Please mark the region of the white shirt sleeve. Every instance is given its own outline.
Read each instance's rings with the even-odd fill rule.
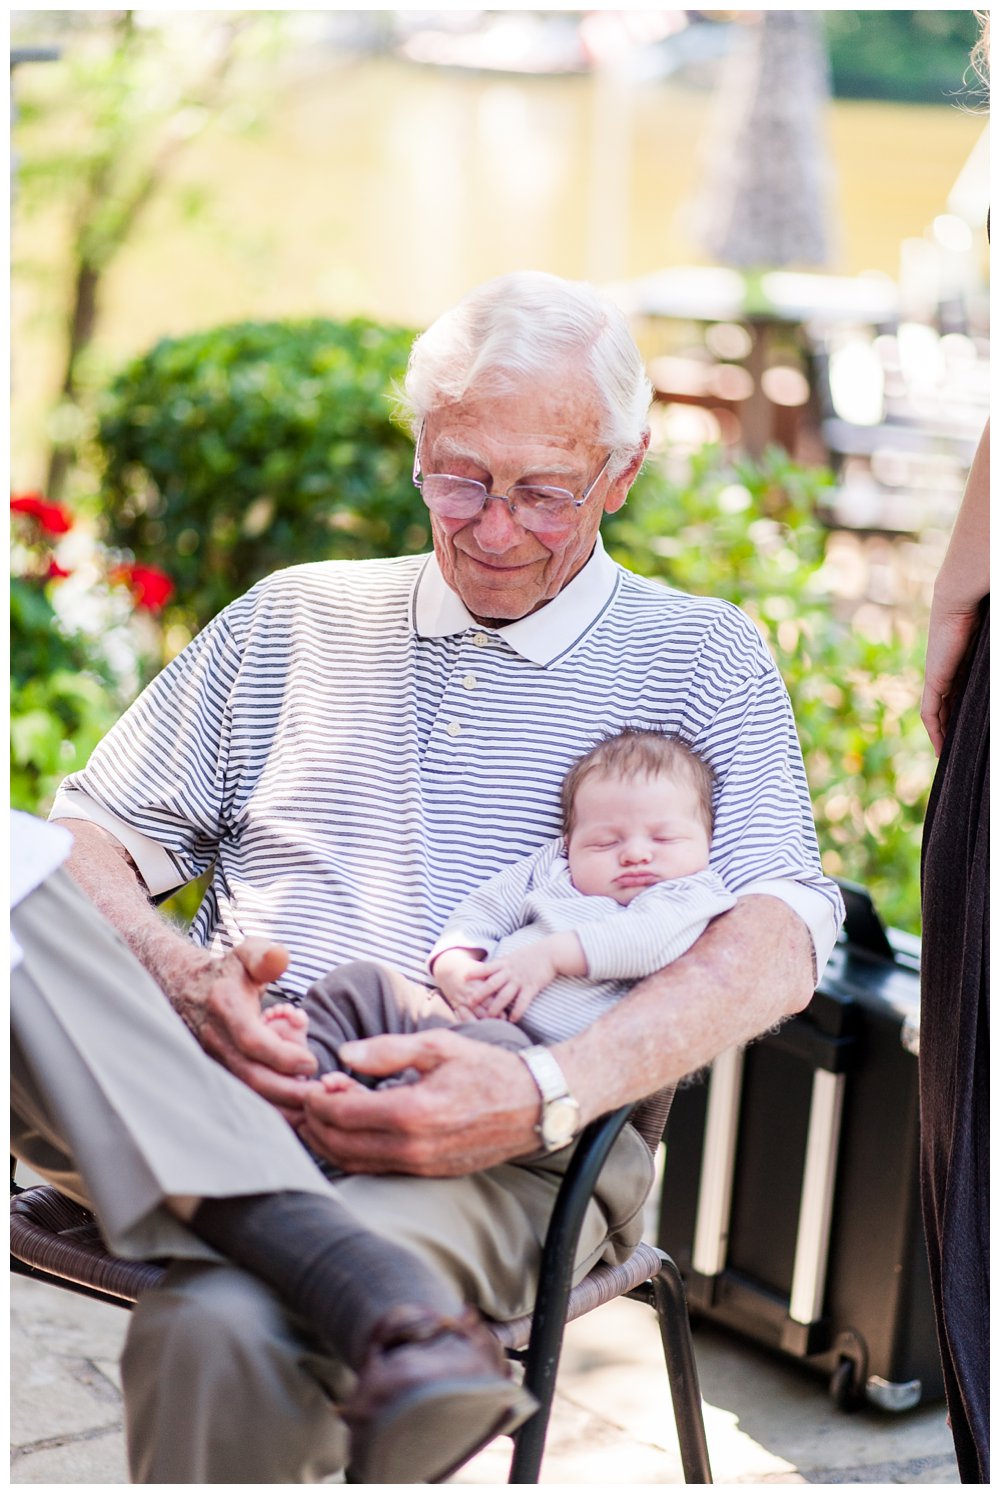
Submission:
[[[103,807],[81,790],[67,787],[65,783],[58,790],[49,816],[50,820],[80,820],[87,821],[109,831],[129,852],[150,895],[154,897],[174,890],[186,879],[162,845],[142,834],[118,816]]]

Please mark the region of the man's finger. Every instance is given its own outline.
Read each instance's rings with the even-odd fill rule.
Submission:
[[[267,1065],[251,1061],[231,1047],[224,1052],[220,1050],[221,1045],[205,1043],[206,1050],[232,1073],[263,1098],[278,1108],[288,1120],[291,1115],[300,1116],[303,1108],[306,1080],[278,1073]]]
[[[400,1102],[399,1096],[412,1088],[404,1085],[375,1091],[355,1082],[350,1088],[328,1089],[320,1085],[306,1086],[303,1095],[305,1117],[303,1134],[323,1135],[324,1153],[339,1161],[340,1154],[376,1156],[380,1148],[395,1154],[405,1143],[410,1128],[404,1124],[409,1107],[407,1098]]]
[[[288,969],[289,955],[285,948],[261,937],[252,936],[233,948],[232,953],[243,966],[249,976],[256,984],[267,985],[276,980]]]
[[[424,1074],[438,1067],[451,1050],[448,1044],[459,1039],[445,1029],[433,1029],[420,1033],[381,1036],[345,1043],[338,1049],[338,1058],[348,1067],[376,1077],[386,1077],[412,1065]]]
[[[242,1060],[274,1070],[280,1075],[297,1076],[311,1076],[317,1068],[317,1059],[300,1041],[284,1036],[278,1028],[264,1022],[258,1012],[250,1014],[228,1008],[224,1011],[210,1010],[200,1034],[202,1044],[228,1067],[237,1072],[236,1064]]]

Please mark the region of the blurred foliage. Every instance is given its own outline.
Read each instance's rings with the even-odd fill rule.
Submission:
[[[890,642],[869,638],[837,611],[822,574],[826,532],[816,519],[816,508],[831,480],[825,472],[796,467],[782,450],[770,448],[758,466],[747,461],[727,464],[717,448],[709,447],[691,457],[689,469],[669,477],[662,466],[649,462],[633,489],[626,507],[605,522],[605,541],[611,553],[627,567],[687,592],[721,596],[741,606],[761,629],[789,691],[805,760],[825,871],[867,885],[884,920],[912,932],[919,929],[919,851],[922,824],[934,759],[916,709],[922,682],[922,652],[894,629]]]
[[[898,101],[952,103],[957,99],[968,99],[971,85],[962,84],[979,28],[974,10],[882,10],[827,10],[822,12],[825,24],[834,95],[841,98],[872,98]]]
[[[105,373],[94,351],[105,277],[146,211],[174,174],[181,158],[210,125],[247,130],[256,119],[241,81],[241,66],[277,56],[282,44],[282,18],[278,12],[193,12],[166,14],[121,10],[20,13],[16,32],[21,45],[39,36],[59,43],[59,59],[50,65],[62,86],[19,101],[18,128],[33,128],[33,149],[16,159],[16,209],[19,215],[50,214],[57,205],[65,247],[59,267],[65,316],[57,401],[47,423],[51,447],[45,490],[59,498],[88,427],[88,403]],[[205,211],[205,196],[189,189],[179,194],[178,207],[189,216]]]
[[[297,561],[389,555],[426,549],[431,538],[426,512],[412,483],[413,442],[392,415],[393,385],[404,373],[413,334],[359,318],[344,322],[319,319],[296,323],[243,323],[162,342],[130,363],[113,382],[101,406],[97,440],[103,469],[102,498],[104,533],[110,544],[128,549],[139,562],[162,564],[176,583],[176,601],[165,609],[164,621],[178,639],[191,635],[227,603],[269,572]]]
[[[67,532],[73,525],[66,511],[39,501],[35,506],[66,518],[59,526],[16,510],[26,500],[12,500],[13,537],[10,594],[10,801],[13,807],[44,814],[62,777],[84,765],[90,753],[127,704],[117,689],[108,665],[94,639],[63,622],[52,603],[56,588],[65,584],[68,573],[53,557],[53,536]]]

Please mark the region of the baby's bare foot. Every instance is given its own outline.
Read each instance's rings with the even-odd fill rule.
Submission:
[[[262,1011],[263,1020],[276,1029],[280,1036],[307,1049],[306,1033],[308,1028],[308,1017],[301,1009],[291,1004],[277,1004],[269,1007]]]

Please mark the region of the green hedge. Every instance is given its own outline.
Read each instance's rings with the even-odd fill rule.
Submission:
[[[971,50],[980,31],[974,9],[963,10],[827,10],[823,12],[834,94],[837,98],[870,99],[953,105],[960,100],[968,104],[971,86],[965,79]]]
[[[411,482],[412,442],[392,416],[393,387],[404,372],[413,333],[358,318],[345,322],[317,319],[296,323],[242,323],[162,342],[132,362],[115,379],[102,402],[97,437],[101,469],[104,534],[109,544],[166,569],[176,583],[176,597],[164,619],[194,632],[227,603],[272,570],[302,560],[386,555],[427,548],[430,536],[426,513]]]

